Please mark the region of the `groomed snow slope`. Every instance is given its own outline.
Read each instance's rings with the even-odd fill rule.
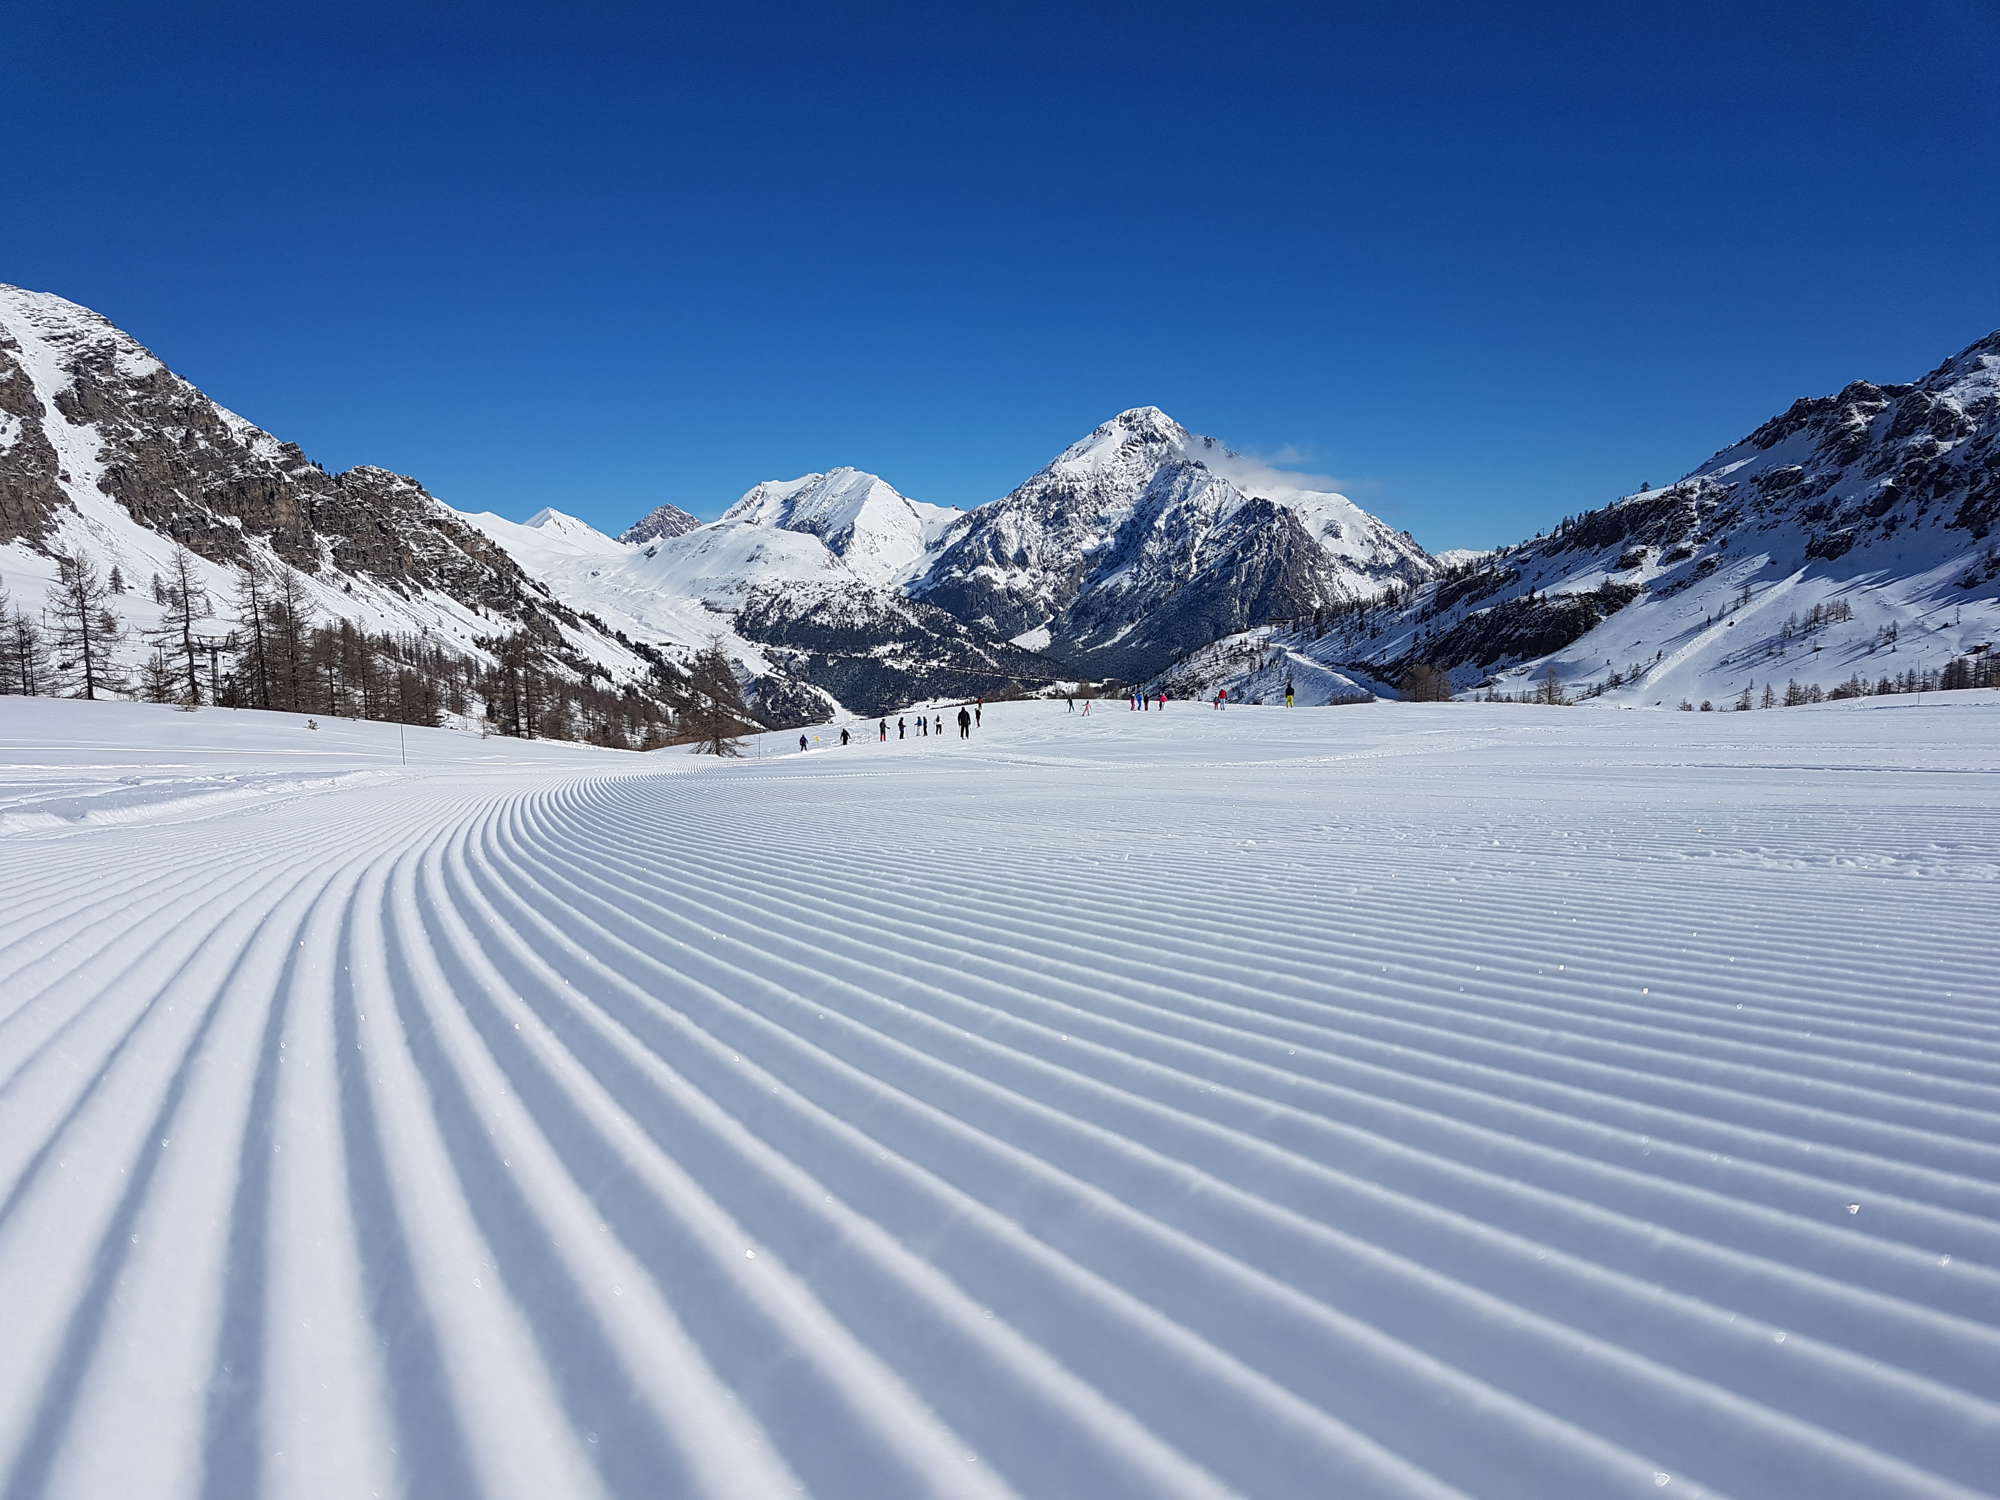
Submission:
[[[725,765],[434,736],[401,767],[392,726],[340,726],[315,768],[369,777],[247,802],[163,801],[143,823],[35,825],[0,842],[0,1496],[28,1497],[909,1497],[1592,1500],[1620,1496],[1939,1500],[1987,1493],[2000,1466],[2000,754],[2000,696],[1724,715],[1428,705],[1069,715],[1058,702],[993,708],[976,738],[868,742]],[[8,783],[58,782],[69,799],[167,762],[176,776],[289,768],[310,731],[288,718],[0,701]]]

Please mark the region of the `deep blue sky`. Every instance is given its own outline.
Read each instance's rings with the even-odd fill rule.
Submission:
[[[1112,412],[1145,403],[1261,456],[1293,455],[1432,547],[1493,544],[1690,467],[1788,403],[1857,378],[1910,379],[2000,322],[2000,9],[1987,0],[1298,4],[565,4],[162,5],[68,0],[13,9],[0,62],[0,277],[96,306],[220,400],[335,467],[374,462],[416,475],[450,503],[522,516],[548,502],[613,527],[666,498],[708,515],[756,480],[852,462],[920,497],[965,505],[993,498]]]

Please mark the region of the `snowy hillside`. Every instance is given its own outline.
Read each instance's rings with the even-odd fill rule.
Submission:
[[[1432,562],[1413,539],[1386,526],[1337,494],[1300,488],[1298,478],[1235,454],[1213,439],[1195,436],[1154,407],[1124,412],[1077,442],[1010,495],[968,513],[912,588],[916,595],[972,622],[1101,676],[1131,675],[1156,669],[1181,653],[1255,623],[1296,614],[1336,601],[1372,596],[1386,585],[1428,577]]]
[[[177,546],[191,554],[192,577],[216,608],[200,625],[211,636],[233,628],[224,616],[248,566],[290,578],[313,614],[472,658],[488,659],[480,640],[524,629],[557,647],[571,669],[595,670],[636,689],[649,687],[649,660],[583,621],[508,555],[415,481],[368,465],[330,476],[299,451],[214,403],[100,315],[58,297],[0,284],[0,592],[30,618],[41,614],[57,576],[56,554],[74,554],[126,586],[109,602],[128,635],[120,651],[129,667],[143,655],[142,634],[160,621],[149,581],[172,573]]]
[[[1671,706],[1681,699],[1722,701],[1795,682],[1826,687],[1932,669],[2000,640],[2000,333],[1995,333],[1909,386],[1852,385],[1835,396],[1803,401],[1676,483],[1565,521],[1549,535],[1464,562],[1385,606],[1301,618],[1291,629],[1255,632],[1234,644],[1259,661],[1262,644],[1395,683],[1418,662],[1448,669],[1458,690],[1522,691],[1554,669],[1569,694],[1588,693],[1614,704]]]
[[[938,1500],[1597,1500],[1660,1495],[1766,1500],[1969,1500],[1992,1493],[2000,1383],[2000,947],[1987,920],[2000,871],[2000,694],[1722,716],[1611,714],[1453,703],[1310,711],[1000,705],[973,736],[861,743],[725,764],[411,732],[405,768],[392,725],[306,729],[298,717],[0,699],[0,1032],[0,1488],[12,1497],[471,1500]]]

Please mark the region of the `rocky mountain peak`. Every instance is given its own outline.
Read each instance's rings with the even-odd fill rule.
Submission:
[[[639,545],[680,536],[694,530],[703,524],[698,518],[686,510],[670,503],[664,503],[651,511],[619,536],[618,541]]]
[[[1419,546],[1335,493],[1311,487],[1311,481],[1234,453],[1215,439],[1194,434],[1156,407],[1135,407],[1100,425],[1006,497],[967,514],[914,588],[920,596],[1008,639],[1029,643],[1098,676],[1148,672],[1180,651],[1265,619],[1379,592],[1384,586],[1428,576],[1434,566]]]

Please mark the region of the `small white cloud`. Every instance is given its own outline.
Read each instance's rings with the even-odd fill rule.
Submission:
[[[1285,443],[1265,455],[1229,453],[1204,454],[1201,459],[1206,466],[1247,493],[1276,499],[1303,492],[1342,492],[1346,486],[1334,475],[1306,471],[1296,466],[1311,461],[1313,454],[1295,444]]]

